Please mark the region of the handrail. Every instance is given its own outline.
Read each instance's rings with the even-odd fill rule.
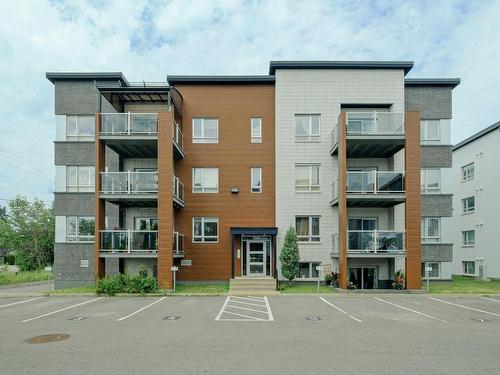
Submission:
[[[150,171],[131,171],[111,172],[107,172],[100,172],[101,176],[101,193],[121,194],[154,193],[158,193],[158,172]]]
[[[184,202],[184,185],[176,175],[172,176],[173,196],[183,202]]]
[[[353,135],[405,135],[404,120],[404,113],[400,112],[380,112],[375,111],[371,112],[346,112],[346,133]]]
[[[158,249],[158,230],[100,230],[101,235],[100,238],[100,252],[123,253],[146,252],[153,253],[157,253]]]
[[[347,171],[347,178],[346,191],[352,193],[375,193],[373,194],[382,193],[404,193],[404,178],[405,172],[401,171],[380,171],[374,170],[372,171]]]
[[[100,134],[105,135],[156,135],[158,131],[158,113],[143,113],[121,112],[119,113],[101,113],[101,129]],[[145,121],[140,121],[141,116]]]
[[[173,139],[174,141],[181,150],[183,150],[183,134],[180,127],[178,123],[174,120],[173,123]]]

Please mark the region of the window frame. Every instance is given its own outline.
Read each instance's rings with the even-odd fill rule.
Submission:
[[[219,144],[219,118],[215,117],[192,117],[192,144]],[[205,120],[216,120],[216,137],[205,137]],[[201,137],[195,137],[195,120],[201,120],[201,133],[202,133]]]
[[[476,230],[464,230],[466,231],[461,231],[462,245],[462,247],[475,247],[476,240],[475,231]],[[471,233],[473,234],[473,240],[470,239],[468,235],[472,234]]]
[[[262,143],[262,117],[251,117],[250,121],[251,139],[251,143],[253,143],[257,144]],[[259,134],[257,135],[254,134],[254,120],[258,120],[258,128]]]
[[[77,242],[80,243],[91,243],[95,241],[95,216],[81,216],[71,215],[66,217],[66,242],[73,243]],[[92,219],[94,223],[94,235],[90,235],[84,236],[80,235],[80,219],[85,219],[87,220]],[[75,234],[70,236],[68,233],[69,223],[70,219],[75,219]]]
[[[441,168],[422,168],[421,171],[421,181],[420,183],[421,193],[426,194],[439,194],[441,191]],[[438,187],[436,188],[430,188],[429,185],[429,172],[431,172],[432,171],[437,171],[438,173]]]
[[[467,214],[474,213],[475,211],[476,204],[475,200],[475,196],[474,195],[462,199],[462,214]],[[472,206],[468,203],[471,198],[473,203]]]
[[[421,243],[441,243],[441,217],[421,217]],[[428,224],[430,220],[435,220],[438,224],[438,235],[436,236],[429,236],[428,234],[429,224]]]
[[[475,175],[475,164],[476,163],[472,162],[461,167],[461,181],[464,182],[469,181],[474,179]],[[471,172],[472,170],[472,174]]]
[[[437,145],[441,144],[441,138],[442,134],[441,127],[441,119],[434,119],[430,120],[421,120],[420,124],[421,128],[420,139],[422,145]],[[437,122],[438,135],[437,138],[429,138],[429,123],[434,123],[432,122]]]
[[[316,143],[321,141],[321,114],[317,113],[313,113],[309,114],[305,113],[296,113],[294,116],[294,128],[295,142],[301,142],[309,143],[311,142]],[[297,118],[301,117],[308,117],[308,135],[297,135]],[[313,123],[312,119],[316,116],[318,117],[318,133],[313,135],[312,131]]]
[[[319,275],[319,271],[316,271],[316,266],[320,266],[322,262],[318,261],[312,261],[300,262],[299,260],[299,268],[297,274],[296,279],[300,280],[305,279],[318,279]],[[309,268],[307,277],[301,277],[301,264],[308,264],[308,268]]]
[[[429,271],[429,280],[432,279],[439,279],[441,276],[441,271],[440,262],[423,262],[420,264],[424,267],[421,267],[421,273],[422,271],[421,277],[424,279],[426,279],[426,271],[425,269],[426,265],[437,265],[437,274],[438,275],[434,276],[430,273],[434,271]]]
[[[476,275],[476,262],[474,261],[462,261],[462,271],[464,275]],[[469,267],[466,266],[468,265],[472,265],[473,269],[473,272],[471,273],[467,271],[469,271]]]
[[[66,192],[95,192],[95,166],[73,165],[66,165]],[[79,184],[80,176],[80,170],[83,168],[90,168],[94,170],[90,174],[91,185],[82,186]],[[69,168],[75,168],[75,172],[76,184],[70,184],[69,177]]]
[[[262,173],[262,167],[251,167],[250,169],[251,177],[250,175],[251,179],[250,189],[251,193],[262,193],[263,186]],[[254,180],[254,170],[258,170],[259,172],[259,179],[260,185],[254,185],[255,181]]]
[[[95,115],[67,115],[66,118],[65,131],[66,131],[65,135],[66,141],[73,142],[95,142]],[[94,124],[92,128],[92,134],[81,134],[80,131],[79,120],[83,117],[87,117],[92,119]],[[76,134],[70,134],[69,129],[69,125],[70,119],[75,119],[75,124]]]
[[[321,164],[317,163],[298,163],[294,165],[295,188],[295,193],[321,193],[321,187],[320,170]],[[297,185],[297,168],[308,168],[308,185]],[[313,176],[313,168],[317,168],[318,181],[317,185],[312,184]],[[297,187],[303,187],[307,190],[298,190]]]
[[[192,243],[197,244],[202,243],[215,244],[219,242],[219,217],[200,217],[192,217]],[[215,236],[205,236],[205,223],[216,223],[216,227],[217,233]],[[195,220],[201,219],[201,235],[195,235]],[[207,238],[211,238],[216,239],[213,241],[207,241]]]
[[[321,232],[320,221],[321,215],[295,215],[295,230],[297,234],[298,242],[301,243],[306,243],[321,244]],[[299,235],[297,228],[297,218],[308,218],[307,232],[308,231],[307,235]],[[318,233],[317,235],[313,235],[313,219],[317,219]]]
[[[204,193],[211,194],[215,193],[219,193],[219,168],[217,167],[193,167],[192,170],[192,193],[197,194]],[[203,185],[203,184],[205,180],[205,176],[202,174],[201,178],[202,180],[202,184],[200,187],[196,187],[195,184],[195,175],[197,170],[200,171],[205,170],[203,171],[210,170],[216,170],[217,172],[217,183],[215,187],[206,185],[208,186]]]

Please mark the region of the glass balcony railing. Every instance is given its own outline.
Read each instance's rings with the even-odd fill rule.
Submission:
[[[158,190],[158,172],[134,172],[128,171],[126,172],[101,172],[101,193],[120,194],[156,193]]]
[[[173,237],[173,251],[174,255],[183,255],[184,253],[184,235],[178,232],[174,232]]]
[[[375,171],[347,171],[347,193],[399,193],[404,192],[404,172],[380,171],[373,170]]]
[[[386,112],[346,112],[346,132],[350,135],[405,135],[404,122],[404,113]]]
[[[158,231],[121,230],[103,230],[101,232],[100,251],[104,253],[125,253],[129,254],[136,253],[145,253],[156,254],[158,250],[157,237],[158,239]]]
[[[404,232],[400,231],[380,230],[348,230],[347,249],[349,253],[354,253],[358,252],[363,253],[403,253],[405,248],[404,245]]]
[[[180,127],[178,123],[174,121],[173,132],[173,139],[177,146],[182,150],[183,150],[183,134]]]
[[[155,113],[101,113],[101,130],[100,134],[105,135],[156,135],[158,128],[158,115]]]
[[[173,176],[172,182],[173,186],[173,197],[178,200],[182,202],[184,202],[184,186],[177,176]]]

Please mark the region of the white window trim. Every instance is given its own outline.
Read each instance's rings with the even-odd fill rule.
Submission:
[[[262,143],[262,118],[260,117],[252,117],[250,121],[251,135],[251,143]],[[259,120],[259,134],[258,136],[253,133],[254,130],[253,123],[254,120]]]
[[[441,243],[441,218],[439,217],[423,217],[422,216],[421,221],[423,221],[423,226],[424,230],[421,234],[421,242],[424,243],[430,243],[434,244],[437,243]],[[438,236],[429,236],[428,233],[428,221],[431,220],[437,220],[438,224]]]
[[[219,142],[219,119],[214,117],[194,117],[192,120],[192,143],[201,144],[205,143],[206,144],[218,144]],[[210,137],[212,138],[205,137],[205,120],[209,120],[216,120],[217,125],[216,128],[217,133],[216,137]],[[194,130],[194,124],[195,120],[201,120],[201,130],[202,134],[201,137],[195,137]]]
[[[262,168],[260,167],[251,167],[250,171],[251,177],[251,190],[250,188],[251,193],[253,193],[257,194],[262,193],[263,186],[262,173]],[[258,169],[259,171],[259,175],[260,185],[254,185],[253,176],[253,171],[254,169]],[[253,190],[256,189],[256,191]]]
[[[94,134],[90,135],[80,135],[79,132],[79,119],[82,117],[95,117],[91,115],[67,115],[65,121],[66,119],[65,126],[65,135],[66,141],[85,142],[91,142],[95,141],[95,131],[94,129]],[[76,120],[76,135],[69,135],[68,130],[68,122],[70,118],[72,118],[73,116]]]
[[[192,193],[199,194],[203,193],[210,194],[219,193],[219,168],[215,167],[216,168],[208,167],[193,167],[192,170]],[[207,169],[212,169],[217,170],[217,186],[215,187],[211,186],[207,186],[195,187],[195,170],[205,170]],[[205,191],[208,189],[213,189],[216,188],[216,190],[214,191]]]
[[[66,192],[85,193],[91,193],[95,192],[95,170],[95,166],[72,165],[67,165],[66,168]],[[90,168],[94,167],[94,178],[90,180],[92,181],[92,185],[81,186],[78,184],[79,178],[80,168],[83,168],[81,167]],[[76,185],[70,185],[68,179],[69,177],[68,168],[72,167],[76,168]]]
[[[197,244],[203,243],[208,244],[217,244],[219,241],[219,218],[217,217],[193,217],[192,220],[192,243]],[[216,222],[217,224],[217,235],[215,236],[205,236],[204,233],[204,226],[205,222]],[[195,236],[194,231],[194,225],[195,219],[201,219],[201,225],[202,235],[200,236]],[[205,241],[205,238],[214,238],[217,240],[215,241]],[[199,238],[202,240],[198,241],[195,241],[195,238]]]
[[[462,271],[464,275],[475,275],[476,273],[476,266],[475,261],[462,261]],[[465,262],[466,263],[474,263],[474,273],[470,273],[466,272]]]
[[[422,180],[421,183],[421,193],[426,194],[439,194],[441,191],[441,169],[439,168],[422,168],[421,171]],[[439,173],[438,174],[438,187],[436,188],[429,188],[429,171],[436,171],[436,169]],[[422,181],[424,186],[422,189]]]
[[[321,265],[321,262],[319,261],[302,261],[304,262],[299,261],[299,270],[296,280],[317,280],[318,278],[319,277],[312,276],[316,266],[312,266],[314,265],[313,264]],[[308,277],[300,277],[300,263],[308,263],[309,265],[309,272]],[[320,274],[318,271],[318,276],[320,276]]]
[[[311,194],[321,193],[321,175],[320,177],[321,169],[321,165],[318,163],[314,163],[308,164],[306,163],[302,164],[298,163],[300,164],[295,164],[294,169],[295,173],[297,167],[302,168],[308,167],[308,175],[309,185],[296,185],[296,172],[295,175],[295,193],[304,194]],[[312,185],[311,183],[313,178],[313,174],[312,170],[313,166],[318,168],[318,185]],[[307,187],[307,190],[297,190],[297,186],[302,187]],[[317,187],[319,190],[312,190]]]
[[[475,230],[466,230],[461,232],[462,241],[462,247],[475,247],[476,241],[476,235]],[[468,232],[473,232],[474,234],[474,241],[473,243],[469,243],[471,242],[465,240],[465,233],[467,233]]]
[[[66,242],[69,243],[93,243],[95,240],[95,217],[91,216],[82,216],[68,215],[70,216],[66,216]],[[85,240],[81,240],[78,238],[82,237],[79,233],[79,219],[81,219],[82,218],[90,218],[94,219],[94,236],[82,236],[88,238],[90,239]],[[76,218],[76,234],[74,235],[69,235],[68,232],[69,227],[68,220],[71,218]],[[70,238],[74,238],[74,240],[70,240]]]
[[[298,242],[301,243],[307,243],[314,244],[316,245],[321,244],[321,216],[319,215],[296,215],[295,218],[295,230],[297,230],[296,223],[297,218],[302,218],[307,217],[308,219],[308,235],[306,236],[301,236],[297,234]],[[318,226],[319,231],[319,235],[312,235],[312,218],[318,218],[319,222],[319,228]],[[317,239],[317,241],[313,241],[313,239]]]
[[[475,212],[476,204],[475,196],[472,196],[464,198],[461,200],[462,206],[462,214],[468,214],[473,213]],[[474,207],[473,205],[471,210],[471,208],[467,203],[466,205],[467,200],[471,198],[473,198],[474,202]]]
[[[419,125],[424,126],[423,136],[422,134],[421,139],[421,144],[424,145],[436,145],[441,144],[441,138],[442,134],[441,125],[441,120],[439,119],[435,119],[433,120],[421,120],[421,124]],[[439,137],[430,139],[428,136],[429,133],[428,128],[429,121],[438,121],[438,136]]]
[[[427,278],[426,275],[425,267],[428,265],[432,264],[436,264],[438,265],[437,270],[438,268],[438,275],[436,276],[429,276],[429,280],[435,279],[439,279],[441,276],[441,263],[439,262],[424,262],[424,273],[421,277],[425,280]],[[429,272],[430,274],[430,271]]]
[[[294,117],[294,121],[296,121],[296,117],[309,117],[309,134],[304,136],[297,135],[296,123],[294,122],[295,139],[295,143],[317,143],[321,141],[321,114],[317,113],[308,114],[302,113],[296,113]],[[313,116],[318,116],[318,133],[313,135],[312,131],[312,120]]]
[[[475,164],[476,163],[472,162],[461,167],[461,180],[462,182],[466,182],[474,179],[475,175]],[[463,173],[468,170],[467,169],[465,168],[472,167],[472,175],[469,174],[471,173]],[[464,175],[468,176],[464,178]]]

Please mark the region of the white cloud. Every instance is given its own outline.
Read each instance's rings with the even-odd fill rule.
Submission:
[[[415,66],[410,77],[462,77],[462,83],[454,92],[453,141],[458,141],[498,120],[500,116],[499,98],[500,70],[496,67],[500,58],[498,20],[500,16],[500,1],[379,1],[375,2],[254,0],[250,1],[144,1],[24,1],[14,2],[0,0],[2,9],[0,20],[0,68],[2,72],[0,111],[3,120],[0,126],[0,198],[9,198],[19,193],[51,200],[47,179],[53,171],[53,143],[55,132],[53,109],[53,87],[44,77],[45,71],[123,71],[130,81],[148,80],[154,81],[164,80],[167,74],[267,74],[269,59],[373,60],[415,60]]]

